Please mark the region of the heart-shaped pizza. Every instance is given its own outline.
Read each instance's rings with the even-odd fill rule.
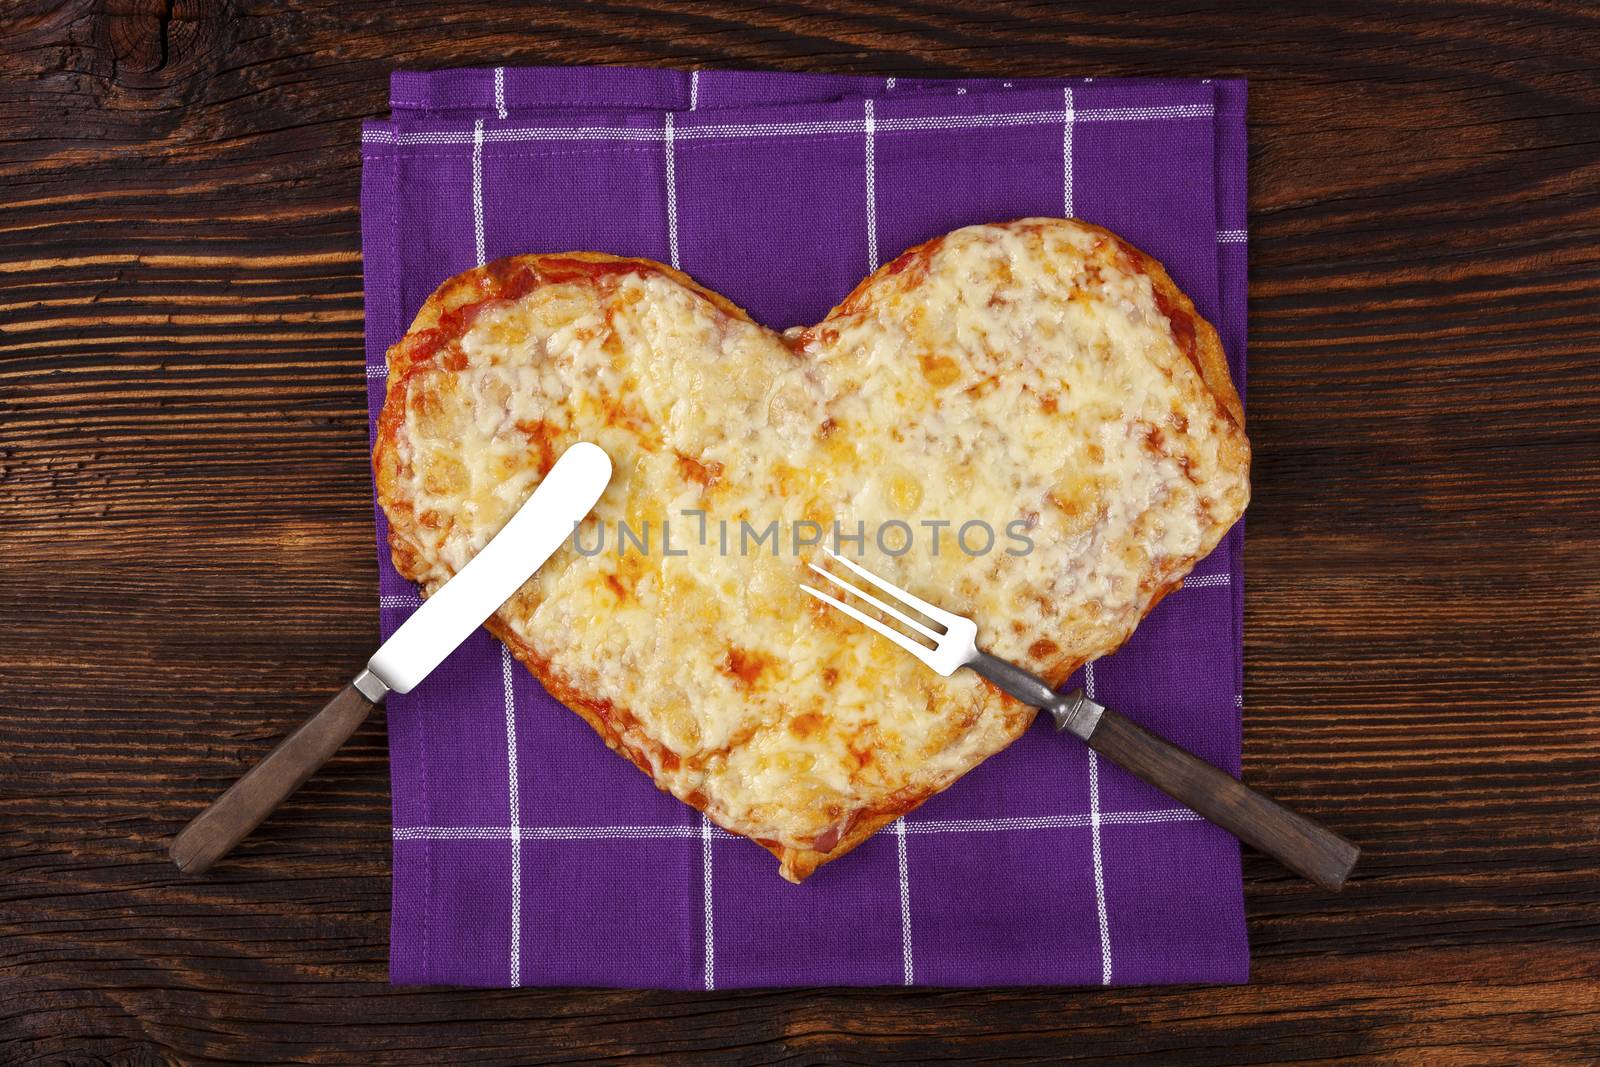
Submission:
[[[798,882],[1016,740],[1035,714],[966,671],[944,679],[887,640],[815,603],[800,590],[821,548],[856,557],[893,583],[979,623],[979,644],[1058,683],[1086,661],[1113,650],[1239,518],[1248,502],[1249,441],[1216,333],[1157,263],[1104,229],[1065,219],[967,227],[912,249],[875,272],[817,325],[777,334],[672,267],[593,253],[511,256],[447,280],[394,347],[373,462],[398,570],[433,592],[499,531],[567,446],[582,439],[602,445],[616,466],[611,486],[571,540],[486,625],[541,682],[665,790],[776,854],[783,876]]]

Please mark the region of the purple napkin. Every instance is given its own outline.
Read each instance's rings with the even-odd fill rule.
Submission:
[[[787,985],[1121,984],[1246,981],[1248,964],[1237,842],[1040,721],[1014,746],[799,887],[780,880],[772,855],[707,823],[625,763],[481,631],[410,695],[387,702],[394,795],[391,979],[400,983],[710,988]],[[775,328],[814,322],[871,270],[909,246],[962,225],[1031,216],[1073,216],[1109,227],[1159,259],[1222,334],[1237,382],[1243,385],[1246,287],[1245,84],[1237,81],[913,80],[720,71],[512,68],[394,74],[391,120],[365,126],[362,199],[369,403],[374,419],[384,397],[385,353],[438,282],[487,259],[514,253],[594,250],[671,262]],[[1242,529],[1236,529],[1118,653],[1090,666],[1079,680],[1098,699],[1235,774],[1240,759]],[[387,637],[418,604],[417,591],[391,568],[383,514],[378,514],[382,630]]]

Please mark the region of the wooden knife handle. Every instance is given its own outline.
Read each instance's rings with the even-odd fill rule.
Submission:
[[[1091,748],[1318,885],[1329,890],[1339,890],[1356,863],[1360,849],[1337,834],[1248,787],[1222,771],[1144,729],[1121,714],[1105,708],[1087,743]]]
[[[350,684],[315,714],[282,740],[274,749],[193,820],[175,838],[168,853],[180,870],[189,874],[201,874],[236,845],[312,775],[347,741],[376,705]]]

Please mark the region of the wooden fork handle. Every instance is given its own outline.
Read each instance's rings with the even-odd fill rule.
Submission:
[[[1340,889],[1356,863],[1360,850],[1344,838],[1245,785],[1219,769],[1151,733],[1116,711],[1104,709],[1086,743],[1094,750],[1321,887],[1330,890]]]
[[[376,706],[351,683],[291,734],[176,835],[168,853],[179,869],[188,874],[203,874],[215,861],[225,855],[295,791],[343,745]]]

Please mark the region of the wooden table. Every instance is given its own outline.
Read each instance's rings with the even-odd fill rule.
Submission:
[[[1037,4],[607,4],[584,9],[355,2],[7,4],[0,20],[0,829],[0,1061],[556,1062],[594,1057],[727,1063],[968,1059],[1191,1063],[1595,1063],[1600,1060],[1600,235],[1600,12],[1581,3],[1277,3],[1074,11]],[[1251,430],[1257,453],[1248,560],[1245,776],[1366,845],[1360,876],[1342,896],[1323,895],[1254,856],[1245,865],[1256,980],[1245,988],[677,993],[398,989],[384,984],[389,904],[388,775],[381,717],[233,858],[203,882],[178,876],[163,847],[185,820],[350,674],[377,634],[361,347],[357,124],[383,113],[391,68],[492,64],[614,63],[916,74],[1248,75],[1251,81]]]

